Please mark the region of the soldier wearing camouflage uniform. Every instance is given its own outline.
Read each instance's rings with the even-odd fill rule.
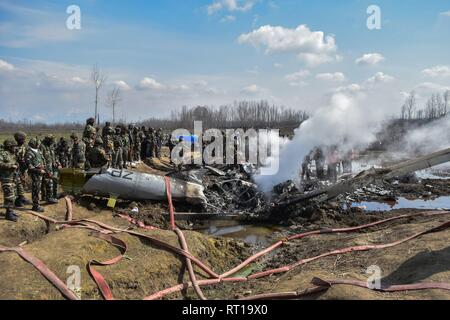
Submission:
[[[113,166],[114,148],[114,135],[115,131],[114,130],[111,126],[111,122],[106,122],[102,132],[103,145],[107,156],[108,158],[108,167]]]
[[[70,146],[66,138],[62,137],[61,136],[60,140],[57,145],[55,150],[58,161],[62,168],[66,168],[69,167],[70,163],[70,159],[71,151]]]
[[[50,134],[45,137],[40,148],[43,157],[45,162],[45,173],[42,181],[45,192],[45,201],[49,204],[54,204],[58,203],[57,196],[58,178],[58,173],[59,163],[57,160],[54,148],[55,138]]]
[[[91,150],[87,157],[89,166],[91,168],[102,168],[107,167],[108,163],[109,163],[109,159],[103,147],[104,142],[103,141],[100,137],[98,137],[95,142],[94,148]]]
[[[15,191],[14,179],[18,166],[16,159],[15,152],[15,148],[17,145],[15,141],[9,139],[4,141],[3,145],[3,149],[0,150],[0,180],[3,192],[4,198],[4,206],[6,209],[6,220],[15,222],[19,219],[13,210],[14,206],[15,196],[14,189]]]
[[[95,127],[95,120],[94,118],[90,118],[86,120],[86,125],[83,132],[83,139],[82,139],[85,145],[86,150],[86,154],[88,154],[91,149],[93,148],[95,140],[97,134],[97,130]]]
[[[39,143],[36,138],[32,138],[29,142],[28,147],[26,153],[26,161],[28,173],[32,180],[32,191],[33,211],[38,212],[44,212],[43,208],[40,206],[39,201],[43,175],[45,174],[45,161],[39,149]]]
[[[85,170],[86,156],[86,146],[84,142],[80,140],[77,134],[73,133],[71,136],[72,141],[71,154],[71,162],[70,167],[73,168],[78,169]]]
[[[122,165],[125,170],[127,167],[127,163],[129,160],[130,151],[130,147],[131,145],[127,128],[124,125],[121,129],[122,150],[123,152],[123,163]]]
[[[122,127],[118,126],[115,129],[115,133],[113,137],[114,149],[113,160],[112,167],[118,169],[123,169],[123,141],[121,135],[121,128]]]
[[[25,198],[24,186],[25,184],[25,177],[27,169],[25,158],[27,146],[26,148],[26,141],[27,135],[23,132],[17,132],[14,136],[16,142],[17,142],[16,154],[16,159],[19,167],[15,174],[16,194],[17,196],[15,200],[15,206],[19,208],[25,205],[29,205],[32,203]]]
[[[156,133],[155,136],[155,156],[159,159],[161,159],[161,152],[163,141],[163,132],[162,128],[159,128]]]
[[[142,138],[142,133],[139,127],[135,126],[133,130],[133,137],[134,141],[133,147],[134,151],[133,154],[134,156],[133,161],[140,161],[141,148]]]

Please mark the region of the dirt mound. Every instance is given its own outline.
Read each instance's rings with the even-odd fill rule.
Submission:
[[[391,285],[420,283],[427,282],[450,282],[450,229],[438,233],[425,235],[417,239],[386,249],[351,253],[323,258],[294,269],[287,273],[241,284],[239,289],[234,288],[235,292],[227,292],[231,296],[239,296],[252,295],[270,292],[282,292],[302,290],[313,286],[310,282],[315,276],[327,280],[334,280],[339,279],[367,281],[371,274],[366,273],[369,267],[376,266],[381,269],[381,285]],[[264,270],[284,266],[305,258],[313,257],[332,250],[358,245],[389,243],[428,229],[449,220],[449,215],[438,218],[419,218],[412,221],[385,225],[384,227],[362,233],[350,234],[337,234],[317,236],[295,241],[282,247],[264,261],[252,266],[255,270]],[[450,299],[450,292],[443,290],[428,290],[392,293],[381,293],[351,286],[338,285],[333,287],[324,293],[308,297],[310,299],[337,299],[341,300],[358,299],[386,299],[401,300],[416,299]]]
[[[86,299],[101,299],[98,288],[89,275],[86,268],[88,261],[95,259],[99,261],[107,260],[119,255],[119,251],[106,241],[90,236],[90,230],[78,229],[47,230],[46,224],[23,212],[20,223],[16,224],[0,221],[1,232],[9,230],[11,237],[5,238],[2,233],[0,244],[8,246],[17,245],[25,239],[31,241],[22,249],[42,260],[64,283],[69,276],[68,267],[75,266],[81,270],[81,298]],[[145,240],[126,234],[120,234],[116,236],[126,242],[128,246],[127,258],[112,266],[106,267],[96,267],[103,275],[110,286],[116,299],[140,299],[154,292],[188,280],[187,275],[184,271],[184,259],[172,253],[157,247]],[[23,260],[16,253],[1,253],[0,258],[0,268],[5,271],[0,280],[0,299],[63,299],[63,297],[34,267]],[[224,271],[240,261],[246,252],[244,247],[231,240],[212,239],[195,232],[185,232],[186,239],[192,254],[200,259],[217,272]],[[120,218],[114,218],[110,212],[94,213],[75,205],[75,219],[88,218],[120,228],[129,228],[131,224]],[[173,232],[160,230],[152,231],[138,230],[179,248],[177,237]],[[62,220],[65,212],[63,200],[56,207],[48,207],[47,215]],[[17,236],[15,232],[25,230]],[[60,209],[64,213],[57,214]],[[197,270],[200,275],[203,271]]]

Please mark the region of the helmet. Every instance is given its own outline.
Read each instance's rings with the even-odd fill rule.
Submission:
[[[32,138],[31,140],[30,138],[29,145],[30,147],[36,149],[39,147],[39,143],[37,139],[38,138]]]
[[[3,142],[3,146],[6,148],[16,147],[17,145],[16,141],[15,141],[11,139],[7,139]]]
[[[86,122],[87,124],[94,125],[95,123],[95,119],[93,118],[88,118]]]
[[[22,132],[18,132],[14,134],[14,137],[16,141],[25,140],[27,136],[26,133]]]
[[[109,127],[110,125],[111,127],[111,122],[105,122],[105,126]]]
[[[78,134],[74,132],[73,132],[70,137],[71,139],[76,140],[74,139],[79,139]]]

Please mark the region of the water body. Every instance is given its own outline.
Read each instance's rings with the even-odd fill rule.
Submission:
[[[224,237],[231,238],[242,241],[249,244],[260,245],[266,246],[272,243],[270,237],[276,232],[281,230],[281,228],[276,226],[258,225],[249,225],[241,224],[225,225],[216,223],[213,221],[209,223],[203,228],[197,230],[203,233],[216,237]]]
[[[421,199],[415,200],[409,200],[405,198],[400,198],[395,202],[365,202],[353,203],[351,207],[358,207],[363,208],[367,211],[377,211],[382,212],[389,211],[397,209],[416,209],[431,210],[446,209],[450,209],[450,196],[446,196],[430,200],[425,200]]]

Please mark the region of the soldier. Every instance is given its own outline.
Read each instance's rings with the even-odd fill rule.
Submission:
[[[112,127],[111,126],[111,122],[105,122],[105,125],[102,130],[102,136],[103,140],[104,140],[106,136],[111,135],[115,132],[114,131]]]
[[[19,208],[25,205],[29,205],[32,203],[26,199],[24,193],[25,177],[27,169],[25,157],[26,153],[26,139],[27,135],[23,132],[17,132],[14,136],[17,143],[16,154],[16,159],[19,167],[16,173],[15,181],[16,187],[17,197],[15,200],[15,206]]]
[[[6,209],[6,220],[14,222],[18,221],[18,217],[13,210],[14,206],[15,198],[14,188],[15,190],[14,181],[15,173],[19,167],[16,160],[15,152],[15,148],[17,145],[15,141],[10,139],[4,140],[3,146],[4,148],[0,150],[0,180],[3,192],[4,198],[4,206]]]
[[[135,158],[134,151],[134,143],[135,143],[133,131],[134,131],[134,125],[130,124],[129,123],[127,133],[129,144],[128,153],[128,157],[127,161],[130,163],[134,161],[134,156]]]
[[[310,154],[309,154],[305,156],[302,165],[302,180],[304,181],[306,176],[307,181],[310,181],[311,172],[310,169],[311,159]]]
[[[109,159],[103,147],[104,142],[103,141],[100,137],[98,137],[95,142],[94,148],[92,149],[88,155],[88,163],[90,168],[102,168],[107,166],[109,162]]]
[[[149,130],[146,136],[144,144],[145,145],[144,156],[146,158],[153,158],[154,156],[154,130],[153,128],[149,128]]]
[[[71,156],[71,167],[73,168],[85,170],[86,156],[86,146],[84,142],[79,140],[78,134],[74,133],[71,136],[72,141]]]
[[[115,131],[114,130],[111,126],[111,122],[106,122],[102,132],[103,147],[104,147],[106,154],[109,160],[108,161],[108,167],[113,166],[114,146],[114,135]]]
[[[159,159],[161,159],[161,151],[163,140],[163,132],[162,128],[159,128],[156,133],[155,136],[155,156]]]
[[[317,177],[319,180],[323,180],[325,177],[324,167],[325,163],[325,157],[321,147],[316,147],[314,151],[314,158],[316,166],[316,171]]]
[[[43,157],[45,162],[45,173],[43,177],[42,183],[44,187],[45,193],[45,201],[49,204],[54,204],[58,203],[57,196],[58,179],[57,178],[58,174],[58,170],[60,167],[59,163],[57,160],[54,148],[55,141],[54,136],[50,134],[45,137],[40,148]]]
[[[122,150],[123,154],[122,152],[123,162],[122,167],[126,169],[127,167],[127,162],[129,159],[129,154],[130,146],[131,146],[127,129],[124,125],[121,129]]]
[[[123,169],[123,143],[121,135],[121,128],[122,127],[118,126],[115,129],[115,133],[113,137],[114,151],[112,165],[113,168],[119,169]]]
[[[62,168],[66,168],[69,167],[70,163],[70,157],[71,151],[70,146],[67,140],[63,137],[61,137],[57,145],[55,150],[58,161]]]
[[[142,139],[142,134],[139,128],[140,127],[135,126],[133,129],[133,157],[134,155],[133,161],[137,162],[140,161],[140,156],[141,150],[140,152]]]
[[[95,127],[95,120],[94,118],[90,118],[86,120],[86,125],[83,132],[83,139],[82,139],[85,145],[87,155],[89,152],[93,147],[97,133],[97,129]]]
[[[328,151],[327,160],[327,165],[328,169],[327,174],[328,178],[331,182],[336,183],[338,174],[337,171],[337,166],[339,162],[339,153],[337,147],[338,146],[331,146]]]
[[[45,161],[39,149],[39,143],[36,138],[32,138],[29,142],[26,154],[26,161],[28,173],[32,180],[32,196],[33,206],[32,210],[36,212],[44,212],[44,209],[40,206],[39,202],[39,198],[41,189],[43,175],[45,174]]]

